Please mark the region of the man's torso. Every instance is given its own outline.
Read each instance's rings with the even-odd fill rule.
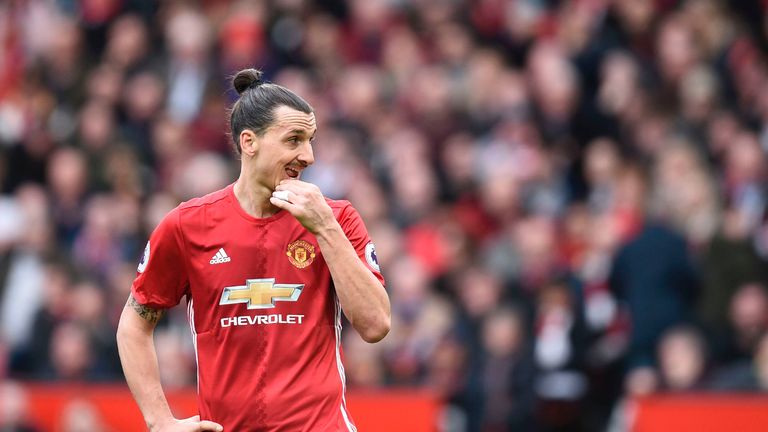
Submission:
[[[187,276],[188,312],[198,366],[198,399],[201,418],[220,422],[230,431],[310,430],[315,431],[355,430],[345,408],[343,368],[341,361],[341,310],[331,285],[331,276],[315,237],[284,210],[267,219],[254,219],[241,210],[230,188],[182,204],[177,210],[184,270]],[[341,204],[329,201],[338,219]]]

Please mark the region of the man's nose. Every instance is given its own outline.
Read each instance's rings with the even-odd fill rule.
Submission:
[[[314,162],[314,157],[312,145],[310,141],[306,141],[302,148],[302,149],[298,157],[299,161],[306,166],[312,165]]]

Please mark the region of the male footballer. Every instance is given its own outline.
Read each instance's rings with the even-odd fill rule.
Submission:
[[[241,172],[235,183],[219,191],[182,203],[165,217],[149,238],[117,330],[119,353],[128,385],[151,431],[356,431],[346,407],[344,370],[340,343],[342,311],[362,338],[371,344],[384,338],[390,327],[390,306],[374,249],[362,219],[349,202],[326,199],[316,186],[300,180],[302,171],[314,162],[312,143],[317,128],[313,109],[306,101],[282,86],[261,81],[261,71],[246,69],[237,74],[232,82],[240,97],[231,111],[231,133],[241,161]],[[162,390],[153,338],[155,326],[166,310],[177,305],[186,296],[188,316],[196,354],[199,416],[181,420],[173,418]]]

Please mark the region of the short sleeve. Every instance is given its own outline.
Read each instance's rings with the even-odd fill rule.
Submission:
[[[184,260],[185,255],[181,235],[179,216],[179,209],[177,208],[168,213],[151,235],[137,269],[137,276],[131,287],[132,294],[138,303],[152,308],[165,309],[175,306],[187,292],[189,286],[188,277]]]
[[[357,210],[348,203],[339,213],[338,220],[344,232],[360,258],[381,283],[385,286],[385,281],[381,272],[378,261],[374,244],[371,239],[363,221]]]

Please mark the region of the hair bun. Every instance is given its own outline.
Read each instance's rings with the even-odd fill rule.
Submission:
[[[234,77],[232,82],[235,89],[238,93],[240,95],[249,88],[258,86],[263,84],[262,78],[263,72],[256,69],[251,68],[239,71]]]

